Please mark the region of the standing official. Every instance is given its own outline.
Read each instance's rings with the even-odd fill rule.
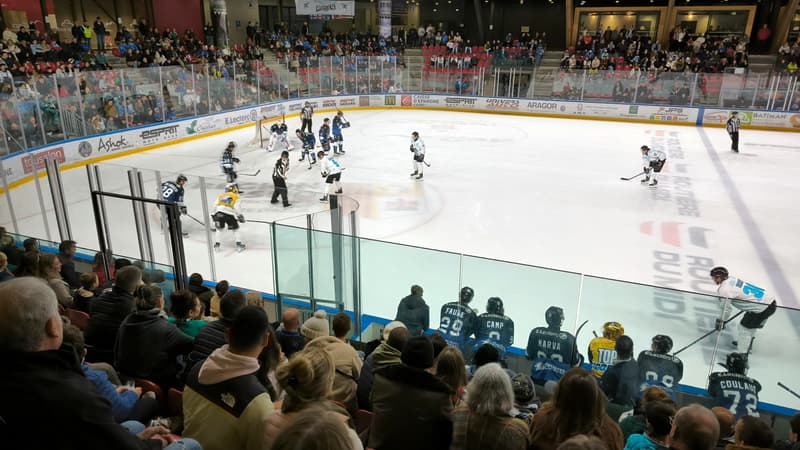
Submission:
[[[741,124],[740,120],[738,116],[738,112],[735,111],[731,113],[731,117],[727,120],[726,129],[730,137],[732,142],[731,146],[731,150],[737,153],[739,152],[738,146],[739,138],[739,132]]]
[[[288,207],[292,205],[288,201],[288,191],[286,183],[287,177],[287,173],[289,169],[289,156],[288,151],[283,151],[280,158],[276,161],[272,177],[275,189],[272,195],[271,201],[272,205],[278,203],[278,196],[282,196],[283,206]]]
[[[312,128],[312,117],[314,112],[313,108],[309,102],[305,102],[305,104],[301,111],[301,116],[302,122],[301,127],[301,131],[306,131],[306,126],[308,133],[313,133]]]

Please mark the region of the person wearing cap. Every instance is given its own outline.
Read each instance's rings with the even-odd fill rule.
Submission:
[[[319,337],[328,336],[330,335],[330,329],[327,314],[324,310],[317,310],[312,316],[304,322],[300,330],[301,335],[304,337],[307,343]]]
[[[453,424],[450,416],[453,406],[451,397],[453,393],[450,387],[431,373],[434,362],[434,354],[433,345],[427,336],[413,336],[406,342],[401,353],[401,364],[390,365],[375,371],[371,400],[373,408],[373,419],[370,429],[367,447],[377,450],[400,450],[422,448],[430,450],[449,449],[452,440]]]
[[[374,351],[368,355],[361,370],[357,390],[357,397],[359,408],[364,410],[371,411],[370,395],[372,390],[374,379],[374,371],[387,366],[401,363],[401,351],[409,337],[408,331],[402,322],[392,321],[384,328],[382,341]]]
[[[741,124],[737,111],[733,111],[730,117],[727,121],[726,125],[726,129],[731,139],[731,150],[737,153],[739,152],[738,146],[739,138],[739,132]]]

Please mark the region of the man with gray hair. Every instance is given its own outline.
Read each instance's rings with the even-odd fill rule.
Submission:
[[[691,404],[680,409],[676,414],[673,420],[672,427],[668,439],[670,449],[679,450],[710,450],[714,448],[718,440],[720,432],[718,420],[712,411],[702,405],[696,404]]]
[[[130,264],[116,271],[113,285],[110,291],[104,292],[90,303],[90,319],[85,333],[86,343],[94,347],[96,351],[102,352],[105,360],[113,350],[117,333],[123,320],[131,313],[136,310],[136,294],[142,284],[142,270]]]
[[[198,448],[196,441],[187,440],[170,445],[169,430],[163,427],[149,427],[137,435],[130,433],[126,428],[115,423],[109,402],[102,397],[83,374],[74,348],[68,345],[63,346],[63,325],[54,291],[43,281],[32,277],[23,277],[0,284],[0,358],[2,365],[0,372],[0,414],[4,424],[0,428],[4,446],[8,448],[103,448],[128,449]],[[43,422],[47,424],[47,432],[36,431]]]

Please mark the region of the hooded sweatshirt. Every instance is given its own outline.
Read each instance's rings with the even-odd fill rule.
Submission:
[[[402,322],[407,328],[411,336],[415,336],[420,335],[428,329],[429,325],[429,308],[422,297],[413,295],[409,295],[402,299],[398,306],[397,315],[395,320]]]
[[[370,411],[372,410],[369,400],[372,389],[374,377],[373,372],[378,369],[394,364],[401,364],[401,351],[389,345],[384,341],[367,357],[362,368],[358,382],[357,395],[359,408]]]
[[[628,437],[625,447],[625,450],[666,450],[668,447],[662,445],[654,441],[644,434],[633,434]]]
[[[267,419],[273,412],[273,405],[266,390],[259,382],[255,374],[259,369],[259,363],[256,358],[235,354],[230,351],[227,344],[215,351],[204,361],[193,368],[187,379],[183,397],[184,422],[185,426],[183,436],[196,439],[205,450],[226,449],[230,448],[253,450],[262,448],[264,436],[264,425]]]

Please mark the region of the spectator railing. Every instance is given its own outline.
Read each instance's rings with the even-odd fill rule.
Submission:
[[[508,97],[684,106],[710,106],[791,111],[800,111],[800,87],[797,76],[777,73],[764,74],[573,70],[543,68],[532,65],[528,49],[509,48],[489,54],[481,46],[454,53],[438,47],[424,47],[421,67],[413,71],[406,66],[404,57],[396,55],[365,56],[357,55],[285,58],[277,66],[268,66],[264,61],[235,59],[231,62],[91,71],[73,74],[35,75],[6,82],[0,96],[0,124],[4,133],[0,153],[6,154],[74,138],[100,134],[111,131],[293,98],[346,94],[375,94],[400,92],[447,93]]]

